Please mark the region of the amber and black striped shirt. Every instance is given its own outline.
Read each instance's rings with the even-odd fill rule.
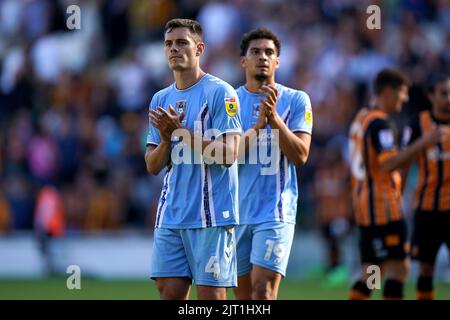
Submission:
[[[418,183],[415,194],[415,201],[414,206],[416,210],[427,211],[445,211],[450,212],[450,138],[443,143],[438,143],[429,147],[420,153],[418,157],[419,173]],[[443,122],[433,117],[431,111],[423,111],[415,117],[405,131],[406,140],[409,145],[421,136],[426,134],[438,125],[449,125],[450,122]]]
[[[398,152],[397,132],[395,126],[390,122],[386,113],[378,109],[363,108],[354,119],[350,128],[350,145],[352,173],[352,195],[356,225],[363,226],[385,225],[390,222],[402,219],[401,204],[401,176],[399,171],[388,172],[380,170],[380,163]]]

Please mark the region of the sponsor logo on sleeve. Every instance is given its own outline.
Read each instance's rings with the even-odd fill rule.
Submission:
[[[238,108],[236,98],[226,98],[224,99],[226,112],[230,117],[234,117],[237,113],[238,112]]]
[[[313,117],[312,110],[308,108],[307,110],[306,108],[305,115],[305,122],[309,125],[311,126],[313,122]]]

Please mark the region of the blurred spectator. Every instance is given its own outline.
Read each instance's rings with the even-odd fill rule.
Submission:
[[[130,32],[130,27],[128,11],[128,7],[130,4],[130,0],[112,0],[108,1],[102,1],[102,9],[101,7],[103,32],[102,38],[106,41],[107,55],[108,58],[113,58],[121,52],[128,43]]]
[[[120,201],[120,194],[116,194],[108,183],[108,174],[105,170],[100,170],[95,173],[95,186],[92,193],[87,201],[87,213],[85,223],[85,228],[90,231],[102,229],[107,230],[113,230],[118,229],[121,225],[121,216],[123,212],[123,206]]]
[[[63,202],[60,191],[53,186],[49,185],[45,185],[40,191],[37,198],[34,215],[34,228],[39,242],[40,250],[45,262],[47,275],[54,273],[55,268],[50,245],[51,239],[64,235],[65,225],[65,215]]]
[[[197,18],[202,26],[204,39],[208,44],[208,50],[219,51],[232,43],[236,45],[235,38],[243,30],[240,30],[242,16],[232,1],[211,1],[202,6]]]
[[[6,200],[7,198],[11,213],[12,226],[14,230],[28,230],[32,229],[33,213],[35,198],[32,186],[30,182],[24,174],[16,173],[8,176],[4,181]]]
[[[2,191],[0,189],[0,234],[3,234],[11,230],[11,213],[8,202]]]
[[[60,192],[54,186],[46,185],[39,192],[36,203],[34,217],[34,227],[37,232],[53,237],[58,237],[64,234],[65,217],[64,206]]]
[[[117,91],[117,98],[120,108],[124,111],[137,111],[142,109],[148,102],[148,96],[147,92],[148,81],[145,69],[137,58],[135,51],[130,51],[128,54],[128,58],[119,66],[117,68],[114,73],[114,85]]]
[[[28,165],[30,169],[31,176],[41,184],[47,184],[55,180],[57,173],[58,175],[59,150],[54,139],[49,134],[44,126],[39,126],[34,136],[33,135],[28,143],[28,153],[27,155]]]

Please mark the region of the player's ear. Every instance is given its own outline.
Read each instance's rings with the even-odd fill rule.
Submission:
[[[276,62],[276,67],[274,68],[278,69],[280,65],[280,59],[277,55]]]
[[[243,68],[247,67],[246,66],[246,61],[245,56],[241,56],[240,59],[240,63]]]
[[[205,50],[205,46],[204,42],[199,42],[198,44],[197,42],[196,48],[197,52],[196,50],[196,56],[198,56],[202,55]]]

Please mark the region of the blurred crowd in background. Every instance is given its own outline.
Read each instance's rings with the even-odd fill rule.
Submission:
[[[399,119],[405,122],[412,113],[428,106],[421,89],[429,75],[436,70],[450,70],[450,0],[397,0],[386,1],[336,0],[306,1],[254,0],[207,1],[203,0],[79,0],[0,0],[0,232],[33,229],[38,211],[53,206],[63,218],[65,224],[54,227],[67,231],[115,230],[127,228],[152,229],[162,178],[147,174],[143,157],[148,128],[147,109],[152,95],[173,82],[172,74],[166,64],[163,52],[163,26],[173,17],[195,18],[203,25],[206,51],[201,64],[204,70],[225,80],[237,87],[243,83],[244,75],[239,63],[239,42],[243,33],[260,26],[272,29],[281,39],[281,65],[277,73],[277,82],[305,91],[310,95],[314,114],[313,142],[307,166],[299,168],[300,187],[299,228],[320,228],[328,235],[345,229],[345,223],[330,224],[331,221],[349,221],[351,216],[350,178],[347,160],[347,134],[349,123],[359,108],[370,103],[371,81],[376,72],[387,66],[398,66],[412,79],[411,99]],[[70,30],[66,27],[67,7],[76,3],[81,9],[81,30]],[[381,7],[381,30],[368,30],[366,7],[375,3]]]

